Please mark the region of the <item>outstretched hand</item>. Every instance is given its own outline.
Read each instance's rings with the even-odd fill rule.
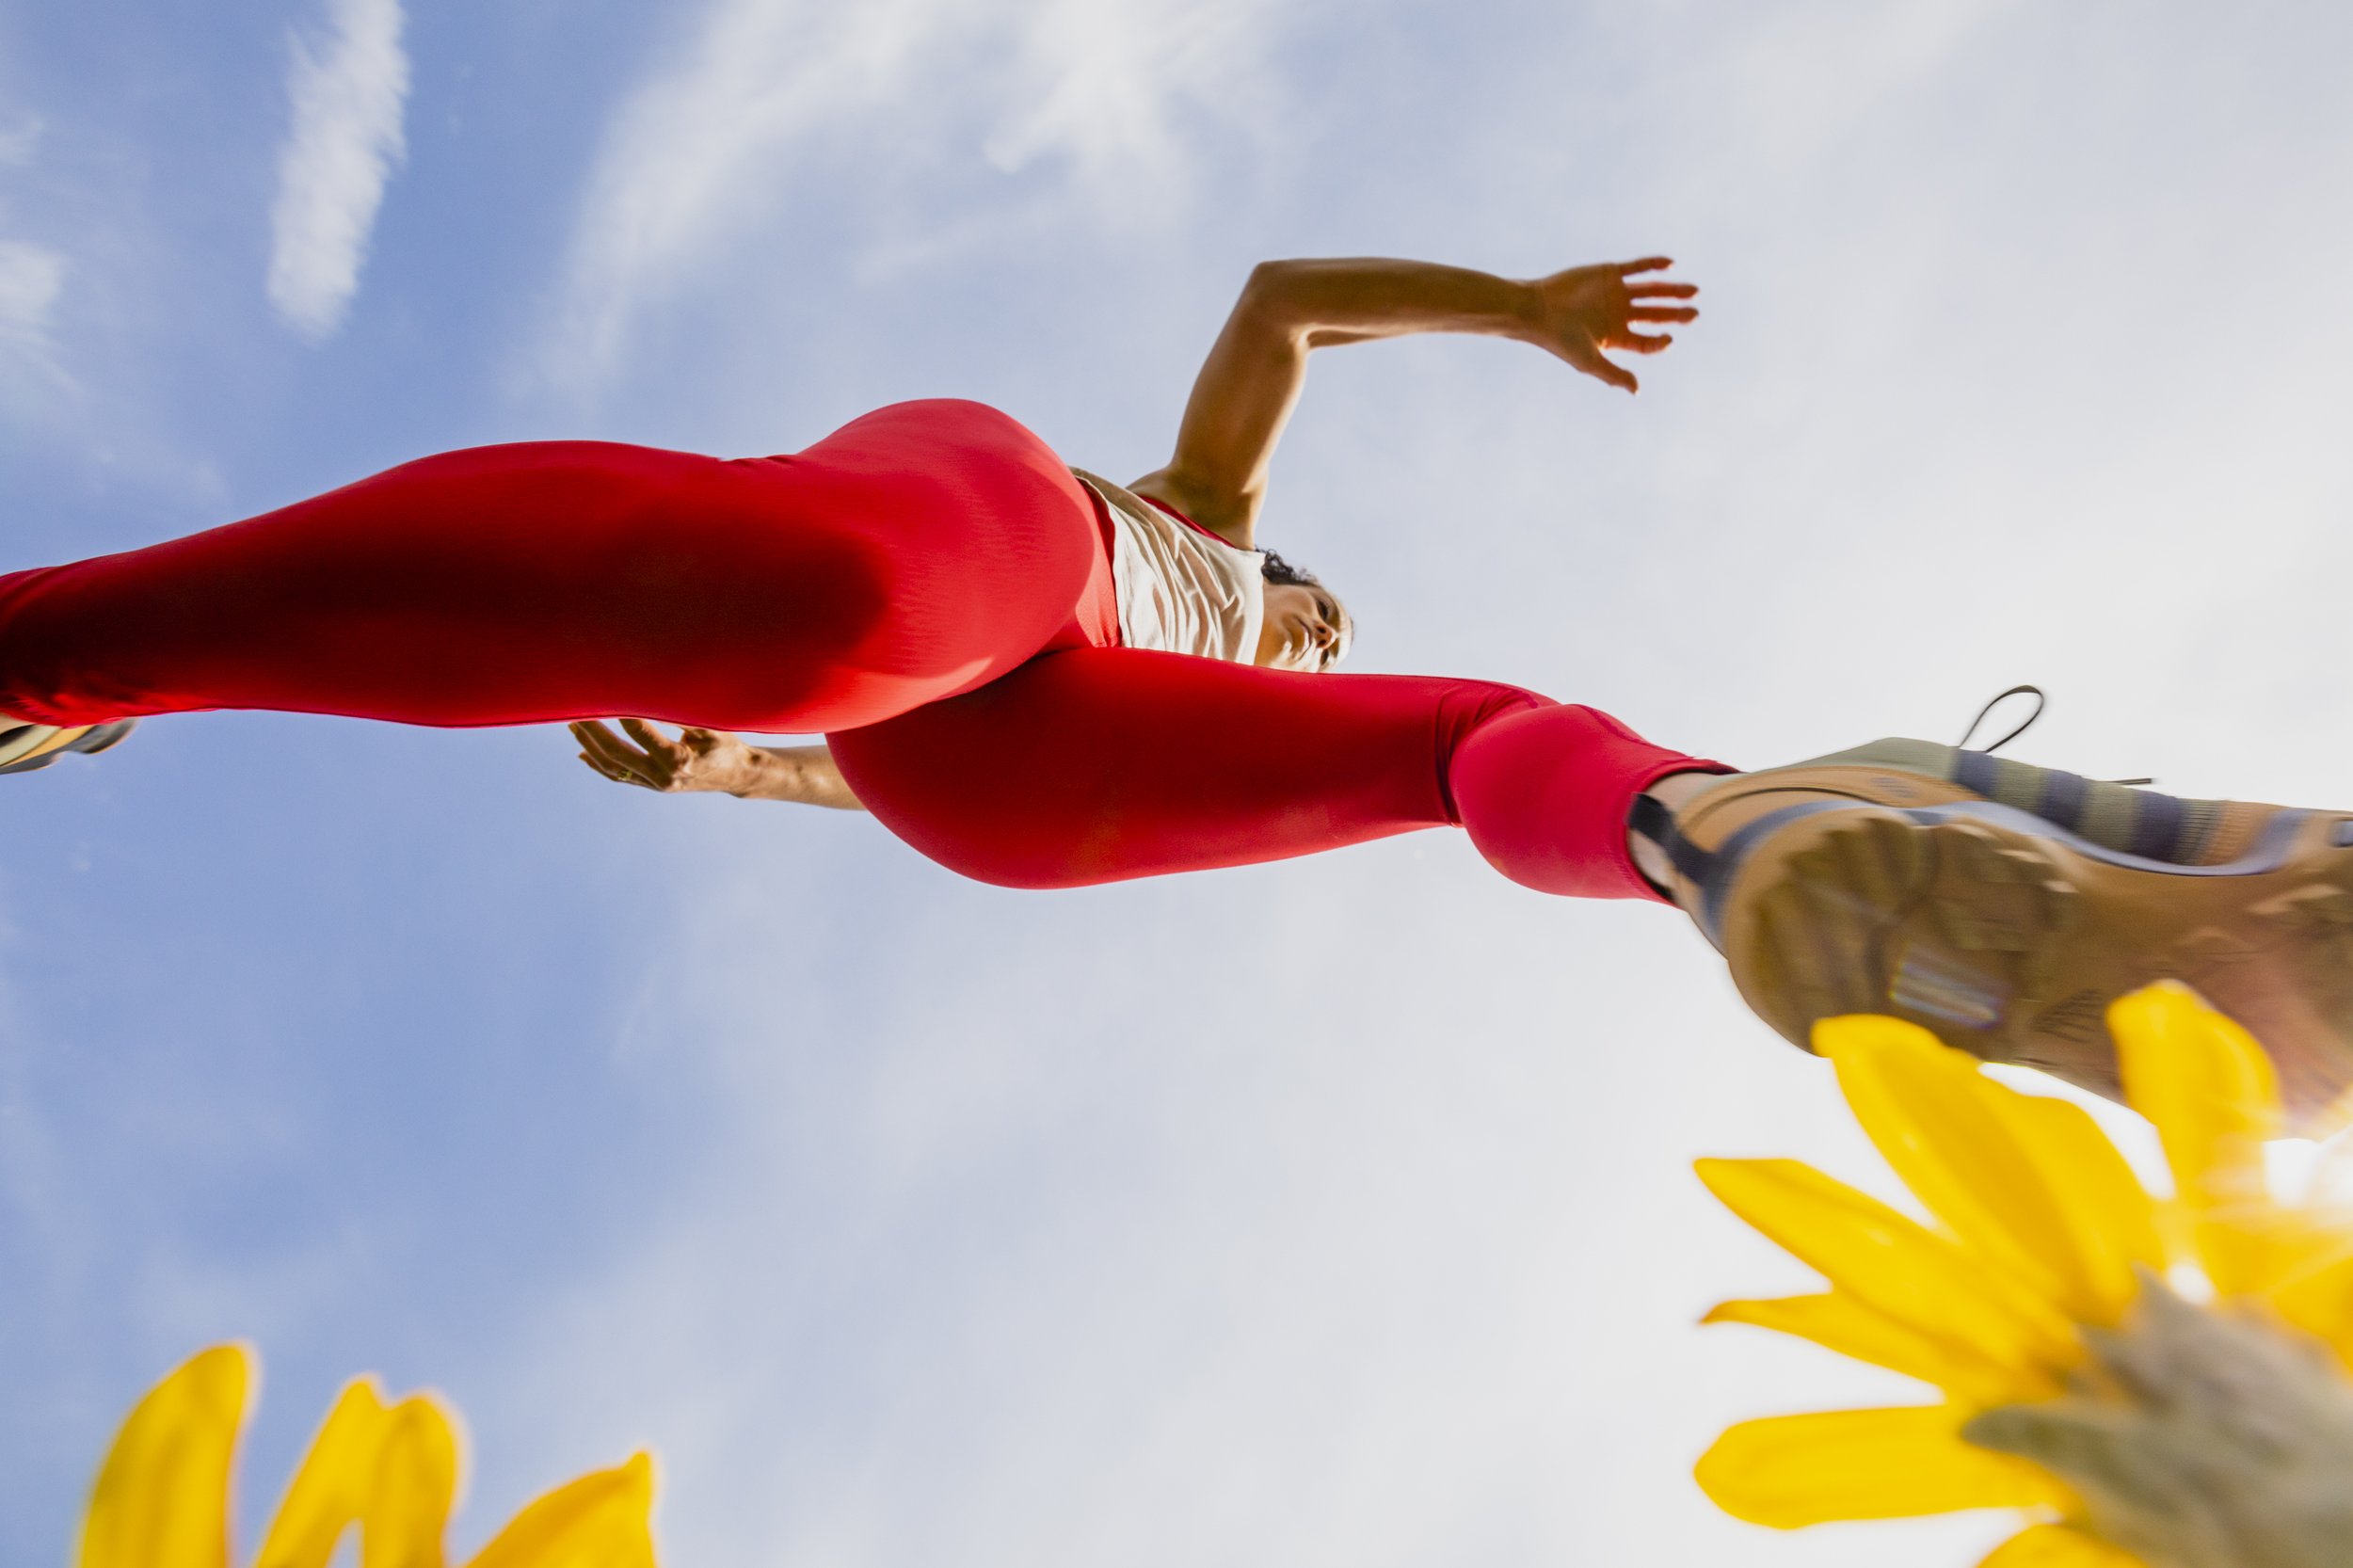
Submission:
[[[1594,264],[1564,270],[1536,281],[1537,314],[1527,337],[1577,369],[1631,393],[1639,390],[1636,376],[1605,356],[1605,349],[1648,355],[1663,350],[1673,341],[1670,333],[1635,331],[1634,323],[1685,323],[1697,317],[1696,308],[1659,301],[1689,299],[1699,291],[1694,284],[1636,277],[1672,266],[1670,258],[1652,257],[1629,263]]]
[[[628,717],[619,721],[628,740],[597,720],[573,723],[568,727],[582,747],[581,760],[607,778],[664,792],[736,792],[746,786],[757,765],[753,747],[733,734],[686,726],[674,741],[647,722]]]

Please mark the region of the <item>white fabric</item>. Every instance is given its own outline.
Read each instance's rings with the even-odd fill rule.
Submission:
[[[1179,520],[1127,489],[1076,469],[1074,474],[1107,504],[1113,526],[1112,557],[1119,630],[1124,646],[1248,664],[1256,654],[1265,610],[1262,552],[1237,548]]]

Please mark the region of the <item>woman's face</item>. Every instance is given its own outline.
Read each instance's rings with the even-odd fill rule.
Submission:
[[[1261,666],[1313,672],[1329,669],[1344,657],[1353,635],[1353,623],[1344,606],[1325,588],[1305,584],[1270,583],[1264,588],[1264,616],[1255,663]]]

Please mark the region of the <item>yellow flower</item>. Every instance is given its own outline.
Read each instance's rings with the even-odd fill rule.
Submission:
[[[2176,1194],[2155,1200],[2078,1106],[2009,1089],[1914,1025],[1867,1015],[1822,1021],[1814,1037],[1873,1144],[1933,1218],[1926,1225],[1795,1160],[1702,1160],[1700,1176],[1738,1215],[1828,1279],[1827,1293],[1721,1304],[1705,1320],[1747,1322],[1800,1336],[1936,1386],[1939,1403],[1771,1417],[1734,1425],[1701,1458],[1695,1476],[1712,1500],[1737,1517],[1777,1528],[1983,1508],[2025,1509],[2031,1519],[1980,1568],[2121,1568],[2353,1562],[2353,1245],[2342,1217],[2273,1200],[2265,1182],[2263,1144],[2279,1130],[2279,1096],[2268,1060],[2249,1033],[2171,982],[2122,998],[2109,1010],[2127,1100],[2158,1128]],[[2202,1274],[2214,1304],[2193,1307],[2163,1282]]]
[[[389,1405],[371,1380],[346,1385],[289,1483],[254,1561],[256,1568],[326,1568],[347,1529],[359,1530],[359,1568],[444,1568],[443,1533],[462,1468],[453,1419],[430,1396],[414,1394]],[[128,1416],[98,1476],[83,1528],[78,1568],[228,1568],[232,1470],[252,1384],[251,1359],[241,1347],[222,1346],[200,1352],[159,1384]],[[620,1466],[590,1474],[550,1492],[526,1507],[472,1560],[471,1568],[655,1568],[648,1519],[654,1487],[650,1460],[641,1452]]]

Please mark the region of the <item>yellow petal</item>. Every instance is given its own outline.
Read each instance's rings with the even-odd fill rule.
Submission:
[[[240,1346],[221,1346],[202,1352],[161,1382],[128,1416],[100,1470],[86,1517],[78,1560],[81,1568],[226,1568],[228,1558],[228,1498],[232,1469],[252,1380],[248,1356]]]
[[[2026,1097],[1982,1076],[1977,1058],[1944,1045],[1922,1028],[1885,1016],[1852,1016],[1818,1021],[1812,1035],[1817,1051],[1833,1062],[1849,1104],[1884,1159],[1925,1205],[1964,1242],[1994,1264],[2014,1271],[2076,1320],[2112,1325],[2137,1291],[2133,1275],[2096,1235],[2078,1236],[2077,1216],[2049,1183],[2029,1146],[2038,1122],[2017,1109]]]
[[[649,1522],[653,1482],[650,1458],[640,1452],[621,1466],[591,1474],[549,1493],[526,1507],[472,1561],[470,1568],[656,1568]]]
[[[2334,1226],[2298,1226],[2275,1240],[2274,1272],[2264,1294],[2274,1310],[2290,1324],[2331,1345],[2347,1364],[2353,1367],[2353,1239]]]
[[[426,1396],[410,1396],[389,1411],[376,1484],[366,1509],[362,1568],[442,1568],[443,1540],[461,1465],[452,1419]]]
[[[2184,984],[2167,981],[2119,999],[2108,1008],[2128,1103],[2155,1125],[2207,1273],[2217,1290],[2229,1296],[2260,1290],[2273,1265],[2267,1219],[2273,1211],[2264,1164],[2263,1143],[2280,1130],[2280,1106],[2275,1075],[2260,1046],[2237,1024],[2215,1012]]]
[[[2068,1506],[2073,1498],[2055,1477],[2029,1463],[1973,1448],[1957,1434],[1963,1414],[1946,1405],[1843,1411],[1773,1417],[1741,1423],[1727,1430],[1699,1461],[1694,1477],[1707,1496],[1728,1513],[1753,1523],[1786,1529],[1836,1520],[1904,1517],[1981,1508]]]
[[[1952,1340],[1987,1361],[2027,1374],[2070,1366],[2079,1353],[2073,1325],[2057,1309],[1956,1245],[1886,1206],[1798,1161],[1784,1160],[1701,1160],[1694,1167],[1714,1194],[1740,1217],[1863,1304],[1917,1333]]]
[[[2142,1560],[2074,1528],[2063,1525],[2036,1525],[2010,1537],[1981,1560],[1977,1568],[2145,1568]]]
[[[2059,1098],[2023,1094],[1996,1084],[2009,1099],[2006,1102],[2024,1133],[2024,1142],[2048,1187],[2068,1209],[2077,1238],[2105,1290],[2115,1290],[2119,1280],[2128,1295],[2138,1288],[2136,1266],[2162,1273],[2168,1257],[2157,1225],[2155,1204],[2122,1154],[2084,1109]]]
[[[1835,1352],[1929,1383],[1966,1403],[1989,1405],[2045,1396],[2056,1391],[2045,1379],[2025,1375],[1996,1364],[1950,1340],[1893,1320],[1841,1290],[1821,1294],[1767,1300],[1739,1300],[1721,1303],[1704,1317],[1705,1323],[1741,1322],[1811,1340]]]
[[[384,1408],[372,1383],[360,1379],[344,1387],[295,1472],[258,1554],[255,1568],[325,1568],[345,1528],[360,1518],[373,1484],[381,1442]]]
[[[456,1446],[446,1419],[430,1402],[415,1396],[388,1410],[372,1381],[362,1379],[345,1387],[297,1468],[255,1560],[255,1568],[326,1568],[347,1528],[361,1527],[360,1568],[442,1568],[441,1542],[456,1484]]]

